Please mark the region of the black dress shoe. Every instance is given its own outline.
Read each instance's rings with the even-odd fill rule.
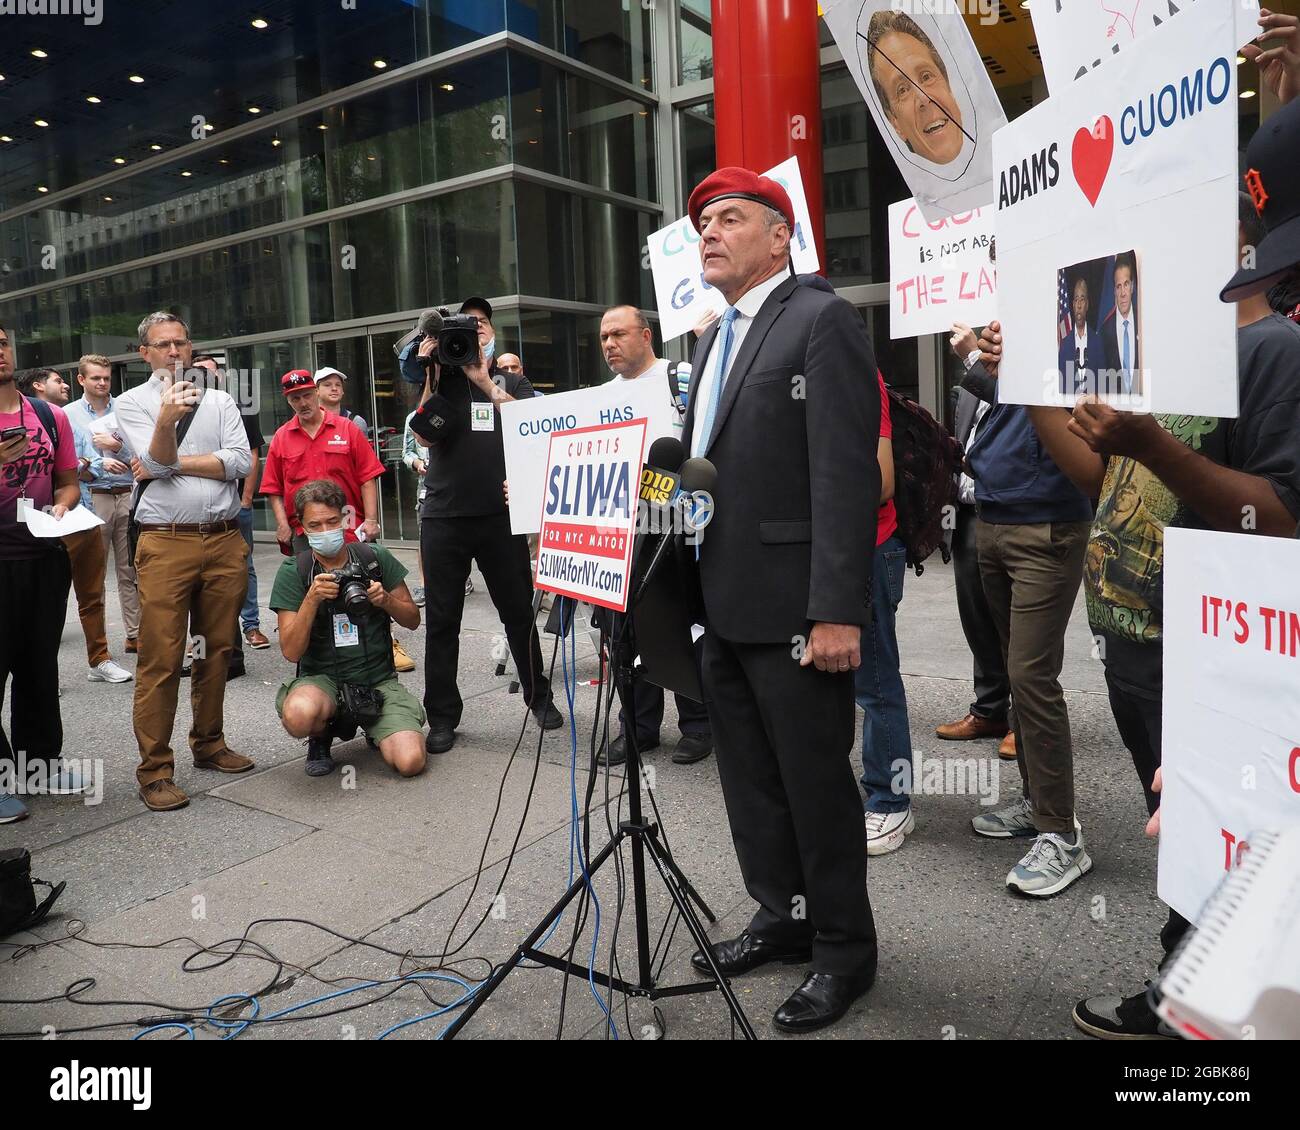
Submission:
[[[227,671],[227,681],[246,676],[246,668],[244,662],[236,664],[229,664]]]
[[[834,1023],[845,1015],[854,1001],[866,993],[874,981],[874,970],[871,974],[853,976],[811,972],[774,1015],[774,1025],[781,1030],[796,1033],[809,1032]]]
[[[745,973],[771,962],[790,964],[808,962],[811,958],[811,946],[793,947],[764,940],[746,931],[736,938],[711,944],[713,954],[720,971],[725,975],[736,975]],[[693,968],[698,972],[713,976],[703,951],[696,951],[691,960]]]
[[[548,702],[545,707],[533,708],[533,714],[543,730],[552,731],[564,726],[564,717],[552,702]]]
[[[602,766],[607,765],[615,767],[625,764],[627,759],[627,743],[624,735],[620,735],[606,746],[602,745],[597,755],[597,763]],[[650,740],[639,740],[637,744],[638,752],[641,756],[660,747],[659,739]]]
[[[713,742],[710,735],[683,735],[678,742],[672,755],[672,761],[677,764],[690,764],[701,760],[709,756],[713,749]]]
[[[426,751],[431,754],[441,754],[451,749],[455,741],[455,732],[453,726],[442,724],[434,724],[430,726],[425,742]]]

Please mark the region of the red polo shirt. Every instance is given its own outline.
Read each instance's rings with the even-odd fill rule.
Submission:
[[[320,479],[331,480],[341,487],[356,516],[355,528],[368,518],[379,521],[379,515],[366,515],[361,492],[362,484],[382,476],[384,469],[364,434],[354,423],[324,410],[322,424],[314,438],[307,434],[296,416],[277,430],[269,446],[262,477],[261,493],[282,496],[290,526],[296,535],[303,532],[294,507],[294,495],[305,483]],[[348,540],[356,540],[349,528]]]
[[[877,546],[881,545],[891,537],[898,529],[897,511],[895,501],[891,499],[881,505],[878,514],[877,537]],[[880,438],[892,439],[892,424],[889,395],[882,375],[878,370],[878,381],[881,400],[881,419]],[[897,491],[897,467],[895,469],[896,493]]]

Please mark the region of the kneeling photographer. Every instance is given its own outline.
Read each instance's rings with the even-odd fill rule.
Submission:
[[[538,724],[548,731],[564,726],[543,669],[540,644],[534,620],[532,574],[526,536],[512,534],[509,513],[502,493],[505,465],[500,406],[516,399],[532,398],[534,391],[525,377],[495,369],[495,340],[490,303],[476,296],[462,304],[459,317],[429,312],[400,348],[403,379],[424,386],[420,405],[409,422],[412,431],[429,453],[425,478],[426,495],[421,514],[421,541],[426,600],[425,703],[429,724],[427,752],[440,753],[452,748],[464,705],[456,683],[466,578],[476,560],[503,626],[518,672],[522,693]]]
[[[390,619],[411,630],[419,627],[420,615],[405,584],[406,570],[384,546],[344,542],[344,512],[348,502],[342,489],[332,481],[316,480],[303,485],[294,496],[295,509],[311,547],[279,568],[269,606],[278,616],[280,647],[285,658],[298,664],[297,677],[281,686],[276,706],[288,734],[308,740],[307,775],[324,776],[335,768],[329,750],[333,739],[349,740],[360,727],[387,763],[404,776],[415,776],[426,767],[421,703],[399,683],[393,664]]]

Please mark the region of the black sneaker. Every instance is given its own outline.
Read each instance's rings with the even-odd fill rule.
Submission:
[[[430,754],[441,754],[451,749],[455,742],[455,732],[452,726],[444,724],[431,724],[425,740],[426,751]]]
[[[670,759],[677,764],[690,764],[701,760],[709,756],[713,749],[713,743],[711,735],[688,735],[684,734],[678,742]]]
[[[1115,996],[1097,996],[1080,1001],[1073,1009],[1072,1018],[1077,1027],[1088,1035],[1107,1040],[1153,1040],[1178,1038],[1176,1032],[1161,1020],[1152,1009],[1145,990],[1127,998]]]
[[[620,734],[608,747],[602,746],[597,755],[597,763],[601,765],[618,766],[625,764],[627,759],[627,745],[625,736]],[[657,738],[653,740],[638,740],[638,748],[639,754],[643,755],[659,748],[660,743]]]
[[[545,707],[532,709],[534,716],[543,729],[547,731],[559,729],[564,726],[564,717],[552,702],[548,702]]]
[[[315,777],[320,777],[330,774],[337,767],[330,754],[331,739],[327,737],[308,738],[308,751],[305,769],[308,776]]]

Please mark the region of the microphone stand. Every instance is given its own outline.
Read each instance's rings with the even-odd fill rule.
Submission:
[[[625,780],[629,803],[629,818],[621,822],[615,835],[589,864],[586,877],[580,876],[533,929],[505,963],[495,968],[489,978],[473,993],[466,1006],[444,1033],[444,1038],[453,1039],[510,973],[526,959],[630,996],[654,1000],[717,990],[722,996],[733,1021],[747,1040],[758,1039],[729,983],[717,965],[706,930],[690,902],[696,902],[711,924],[717,920],[661,841],[657,824],[646,820],[642,810],[640,753],[635,738],[635,725],[625,735],[627,754]],[[631,982],[534,948],[575,898],[583,892],[599,870],[617,853],[627,839],[632,843],[632,889],[637,950],[637,981]],[[712,978],[671,986],[657,986],[652,969],[645,861],[648,856],[677,910],[709,966]],[[610,644],[610,662],[615,684],[628,717],[635,719],[635,672],[632,664],[637,652],[632,614],[675,534],[671,530],[662,537],[628,604],[622,628],[615,641],[608,627],[601,627],[602,644]]]

